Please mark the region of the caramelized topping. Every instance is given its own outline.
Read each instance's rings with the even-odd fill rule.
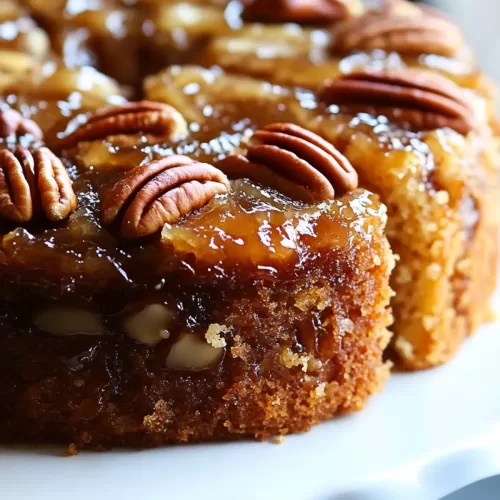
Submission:
[[[65,219],[77,207],[77,200],[72,187],[72,182],[61,160],[45,147],[36,150],[32,153],[27,149],[19,147],[14,151],[0,150],[0,217],[16,222],[26,222],[32,219],[36,212],[42,211],[50,221],[59,221]]]
[[[321,201],[334,198],[336,190],[345,193],[358,187],[358,176],[351,164],[335,147],[314,133],[291,123],[275,123],[255,132],[247,151],[246,158],[239,155],[229,156],[216,165],[231,177],[248,178],[261,184],[272,187],[293,198],[308,202]]]
[[[419,7],[403,2],[398,2],[378,13],[370,14],[340,23],[335,29],[335,38],[334,50],[342,52],[350,52],[356,50],[370,50],[379,49],[404,53],[431,53],[446,56],[454,56],[464,45],[464,40],[460,30],[453,22],[444,16],[437,14],[432,10]]]
[[[287,22],[310,23],[325,23],[344,19],[361,10],[362,6],[359,0],[254,0],[244,9],[243,18],[250,21],[267,22]]]
[[[121,218],[120,233],[125,239],[136,239],[156,233],[167,223],[175,223],[183,216],[205,205],[216,195],[228,192],[230,187],[227,178],[221,171],[210,165],[194,161],[185,156],[173,155],[132,170],[125,178],[115,184],[105,197],[102,208],[102,219],[105,224],[111,224],[119,217]]]
[[[186,122],[180,113],[172,107],[166,104],[146,101],[126,103],[120,106],[107,107],[99,110],[89,117],[87,121],[81,125],[77,124],[76,128],[68,134],[59,138],[58,145],[63,148],[72,148],[82,141],[88,141],[101,140],[111,136],[119,136],[120,143],[135,144],[139,142],[141,137],[145,136],[149,142],[157,142],[166,141],[176,136],[185,134],[187,130]]]
[[[0,138],[5,138],[12,135],[21,136],[28,134],[32,135],[36,140],[43,140],[43,133],[37,124],[33,121],[23,117],[18,111],[11,109],[8,109],[0,111]]]
[[[404,125],[416,130],[424,130],[448,127],[466,136],[475,126],[474,113],[462,88],[444,76],[419,70],[397,70],[375,71],[368,70],[351,73],[326,83],[319,93],[320,99],[329,104],[339,105],[353,112],[372,112],[393,117]]]

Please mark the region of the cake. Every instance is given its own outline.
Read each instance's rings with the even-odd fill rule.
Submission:
[[[401,1],[316,1],[301,7],[289,2],[225,2],[99,1],[80,4],[26,0],[0,10],[0,19],[19,27],[14,36],[0,36],[0,48],[26,64],[0,65],[0,330],[0,441],[74,442],[77,446],[155,446],[167,443],[255,437],[260,439],[305,430],[336,415],[362,410],[370,396],[381,390],[393,362],[406,369],[428,368],[448,361],[487,316],[497,262],[497,143],[492,84],[478,71],[458,29],[442,14]],[[44,39],[44,50],[34,51],[25,33]]]

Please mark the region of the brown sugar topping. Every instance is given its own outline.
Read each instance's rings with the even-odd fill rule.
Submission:
[[[475,128],[474,112],[461,88],[446,77],[421,70],[402,70],[373,71],[369,70],[353,72],[326,83],[319,92],[320,99],[327,104],[335,104],[354,112],[372,112],[393,117],[402,124],[416,130],[428,130],[447,127],[465,135]]]
[[[123,143],[124,139],[128,138],[130,143],[134,144],[138,142],[139,137],[145,136],[148,142],[156,142],[165,141],[187,132],[187,125],[181,114],[174,108],[166,104],[148,101],[126,103],[120,106],[107,107],[99,110],[92,114],[85,123],[79,126],[69,133],[59,138],[58,146],[64,148],[71,148],[76,146],[79,142],[101,140],[111,136],[126,136],[121,138]]]
[[[243,18],[251,21],[272,22],[324,23],[348,18],[352,14],[358,12],[362,7],[358,0],[254,0],[248,4],[243,13]]]
[[[57,221],[65,219],[76,209],[77,200],[72,186],[72,182],[61,160],[45,147],[36,150],[32,153],[27,149],[19,147],[12,151],[6,149],[0,150],[0,217],[19,223],[30,221],[38,211],[42,211],[48,220]]]
[[[358,185],[358,175],[348,160],[335,147],[314,133],[296,125],[288,123],[275,123],[255,132],[252,138],[245,157],[238,155],[229,156],[216,165],[231,177],[248,178],[264,185],[272,187],[295,199],[311,202],[334,198],[337,191],[344,193],[355,189]]]
[[[33,121],[24,117],[17,111],[13,109],[8,109],[0,111],[0,138],[5,138],[13,135],[20,136],[28,134],[32,135],[36,140],[43,140],[43,134],[39,126]]]
[[[123,179],[117,182],[105,196],[102,207],[102,219],[105,224],[110,224],[120,218],[120,234],[127,239],[136,239],[156,233],[167,223],[175,223],[183,216],[205,205],[216,195],[228,192],[230,187],[226,176],[218,169],[208,164],[197,162],[185,156],[173,155],[134,169]]]
[[[413,53],[418,54],[429,53],[446,56],[454,56],[465,44],[461,31],[451,20],[431,10],[401,2],[379,12],[344,21],[335,27],[335,39],[333,50],[340,52],[350,52],[356,50],[370,50],[379,49],[404,53]]]

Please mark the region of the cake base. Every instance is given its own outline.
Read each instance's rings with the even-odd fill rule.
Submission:
[[[314,424],[336,415],[361,410],[370,395],[379,391],[389,373],[389,365],[383,361],[382,354],[389,341],[387,327],[391,316],[386,307],[389,299],[388,270],[393,265],[386,239],[374,239],[370,250],[354,256],[355,272],[347,272],[345,284],[340,285],[336,276],[272,283],[260,281],[249,291],[244,292],[236,285],[217,291],[217,307],[210,312],[209,327],[204,337],[225,351],[209,366],[203,366],[196,344],[186,344],[172,356],[180,337],[175,335],[153,347],[142,345],[118,332],[100,337],[85,335],[58,337],[31,331],[3,307],[0,319],[0,393],[3,409],[0,415],[0,441],[59,442],[92,447],[119,445],[146,447],[181,441],[199,441],[248,437],[262,438],[307,430]],[[373,266],[373,254],[381,256],[379,266]],[[220,324],[222,310],[225,317],[224,325]],[[334,257],[324,269],[335,263]]]

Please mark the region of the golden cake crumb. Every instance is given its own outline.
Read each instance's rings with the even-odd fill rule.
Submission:
[[[65,456],[69,457],[78,455],[80,452],[80,448],[74,443],[70,443],[65,450]]]
[[[281,356],[281,361],[287,368],[291,368],[299,366],[302,366],[302,371],[307,372],[309,360],[309,356],[305,355],[300,355],[294,352],[289,348],[287,348],[282,351]]]
[[[221,325],[216,323],[209,325],[207,332],[205,334],[205,338],[209,344],[213,347],[218,348],[226,347],[227,343],[225,339],[221,335],[229,332],[230,328],[225,325]]]

